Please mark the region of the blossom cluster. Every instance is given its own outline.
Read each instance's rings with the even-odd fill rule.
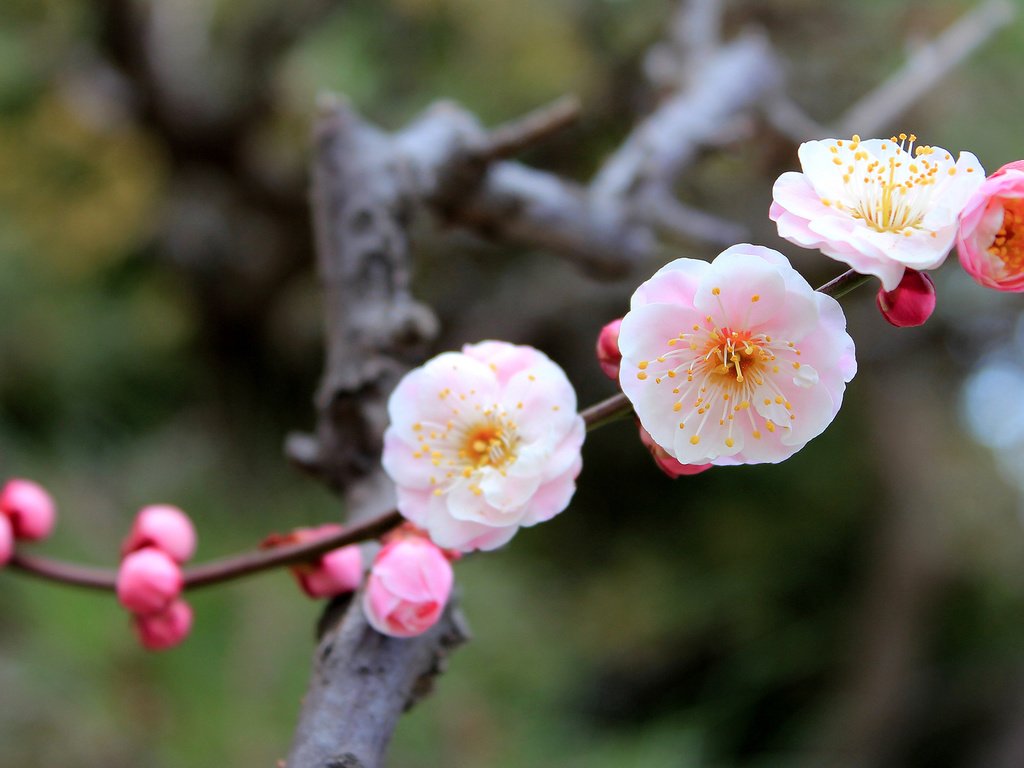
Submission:
[[[133,624],[140,643],[149,650],[162,650],[175,646],[185,639],[191,629],[193,618],[191,607],[180,597],[185,583],[180,566],[192,556],[196,545],[195,529],[187,515],[175,506],[161,504],[144,507],[138,514],[122,548],[123,558],[117,576],[116,589],[118,600],[133,616]]]

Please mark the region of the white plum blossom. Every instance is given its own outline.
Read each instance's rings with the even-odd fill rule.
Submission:
[[[832,139],[804,142],[798,152],[803,173],[786,172],[775,182],[770,217],[777,225],[780,236],[802,247],[813,248],[863,274],[877,275],[886,291],[895,291],[906,268],[924,270],[936,268],[944,261],[956,237],[959,214],[986,175],[975,155],[962,151],[956,160],[943,148],[914,145],[916,136],[903,134],[888,140]]]
[[[445,352],[404,376],[387,404],[391,423],[384,436],[383,466],[397,486],[399,512],[426,531],[438,546],[464,551],[494,549],[508,542],[519,528],[548,520],[569,505],[582,464],[580,452],[586,425],[576,411],[576,394],[561,368],[536,349],[493,340],[465,346],[461,353]]]
[[[618,335],[621,354],[620,383],[641,423],[656,443],[680,463],[724,465],[783,461],[824,430],[838,412],[846,385],[856,373],[853,339],[846,333],[846,320],[837,301],[813,289],[776,250],[745,244],[728,248],[711,263],[684,258],[669,263],[636,290]]]

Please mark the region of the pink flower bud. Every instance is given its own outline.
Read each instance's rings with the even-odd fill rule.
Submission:
[[[892,325],[898,327],[914,327],[922,325],[932,314],[936,305],[936,295],[934,283],[926,273],[907,268],[896,290],[887,292],[881,287],[876,298],[877,305],[884,318]]]
[[[56,514],[54,502],[48,492],[35,482],[24,479],[10,479],[0,492],[0,513],[9,516],[15,538],[34,540],[44,538],[49,535],[54,526]]]
[[[612,321],[603,327],[599,334],[596,346],[596,352],[599,364],[606,376],[617,382],[619,378],[619,369],[622,356],[619,350],[618,343],[619,330],[622,322],[621,318]]]
[[[14,550],[14,535],[10,520],[6,517],[0,514],[0,566],[5,565],[10,559]]]
[[[132,528],[122,547],[122,554],[127,554],[148,547],[153,547],[164,552],[178,563],[183,563],[189,559],[195,550],[196,542],[196,535],[194,527],[188,516],[177,507],[163,504],[146,506],[139,511]]]
[[[1015,161],[1004,166],[987,178],[968,201],[960,215],[956,241],[960,261],[964,269],[975,281],[984,286],[1007,292],[1024,292],[1024,161]]]
[[[682,476],[689,476],[698,474],[711,468],[713,464],[682,464],[670,455],[652,439],[648,431],[638,424],[639,435],[642,443],[649,451],[659,469],[672,479]]]
[[[424,633],[437,622],[449,598],[453,582],[453,574],[451,565],[439,548],[426,538],[396,538],[386,544],[377,555],[369,575],[364,595],[363,608],[368,621],[378,632],[395,637],[411,637]]]
[[[168,649],[182,642],[187,636],[192,626],[193,616],[191,607],[184,600],[177,600],[161,612],[147,615],[135,615],[134,620],[134,627],[140,642],[146,649],[154,651]]]
[[[138,614],[150,614],[162,612],[179,596],[183,587],[183,576],[179,566],[169,555],[151,546],[128,555],[122,562],[117,576],[116,589],[119,601],[127,609]]]
[[[300,586],[310,598],[324,598],[355,591],[361,583],[363,574],[363,559],[359,546],[353,545],[331,551],[322,556],[316,564],[295,567],[293,571]]]

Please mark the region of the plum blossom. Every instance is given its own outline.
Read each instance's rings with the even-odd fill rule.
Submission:
[[[774,184],[770,218],[777,223],[779,236],[805,248],[814,248],[862,273],[878,276],[886,292],[896,290],[906,267],[922,271],[940,266],[951,248],[957,233],[957,220],[967,201],[984,180],[984,170],[974,154],[962,151],[956,161],[945,149],[921,145],[914,147],[916,136],[903,134],[888,140],[832,139],[804,142],[797,151],[803,172],[784,172]]]
[[[916,327],[924,324],[936,308],[936,294],[934,284],[928,274],[908,268],[894,291],[887,291],[883,288],[879,289],[876,298],[876,303],[885,320],[896,327]]]
[[[619,383],[651,438],[677,461],[684,465],[782,462],[825,429],[839,410],[845,388],[856,372],[853,340],[845,331],[846,320],[837,301],[813,290],[778,251],[745,244],[730,247],[710,263],[684,258],[669,263],[636,290],[618,336],[622,359]]]
[[[585,431],[583,419],[576,412],[576,394],[561,368],[536,349],[497,341],[486,341],[437,356],[403,378],[389,400],[390,425],[384,436],[383,466],[396,485],[399,512],[426,531],[437,545],[462,551],[495,549],[509,541],[519,528],[548,520],[569,505],[582,464],[580,453]]]
[[[438,621],[450,596],[453,583],[453,573],[449,560],[437,546],[422,536],[409,535],[395,538],[383,546],[374,561],[363,596],[364,613],[370,625],[383,634],[395,637],[409,637],[422,634]]]
[[[957,237],[957,248],[961,265],[975,281],[984,286],[1007,292],[1024,292],[1024,161],[1018,161],[1004,166],[994,173],[979,187],[962,212]]]

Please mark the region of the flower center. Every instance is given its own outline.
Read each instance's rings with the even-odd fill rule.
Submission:
[[[653,360],[642,360],[637,363],[637,379],[670,388],[679,430],[691,432],[689,442],[697,446],[705,434],[711,433],[728,448],[735,447],[734,430],[742,429],[755,440],[762,438],[762,428],[770,432],[787,427],[796,417],[793,406],[776,381],[784,376],[805,379],[809,384],[816,380],[816,372],[800,363],[801,352],[793,342],[775,339],[767,334],[737,327],[719,326],[709,314],[703,321],[665,341],[668,350]],[[753,295],[750,302],[757,303],[759,296]],[[711,292],[717,296],[722,292],[716,288]],[[782,365],[790,370],[782,374]]]
[[[825,205],[832,206],[864,222],[867,227],[878,232],[893,232],[908,236],[921,229],[937,183],[945,175],[956,175],[955,161],[949,153],[937,157],[935,148],[923,145],[914,147],[917,136],[902,133],[879,145],[880,157],[861,147],[860,136],[854,135],[850,141],[837,140],[829,149],[834,164],[842,174],[843,194],[841,200],[821,199]],[[973,173],[975,168],[967,168],[967,173]]]
[[[744,330],[738,331],[727,328],[721,329],[715,328],[705,343],[705,361],[704,370],[709,373],[723,386],[735,388],[744,383],[747,377],[763,368],[763,362],[773,358],[764,348],[765,341],[762,335],[755,336],[749,331]]]
[[[1024,270],[1024,199],[1003,199],[1004,212],[1002,226],[996,234],[992,244],[987,250],[991,254],[1001,260],[1008,272],[1018,273]]]
[[[469,469],[479,469],[487,466],[501,468],[515,460],[514,448],[518,441],[511,423],[499,418],[492,418],[474,425],[467,430],[458,455]]]

